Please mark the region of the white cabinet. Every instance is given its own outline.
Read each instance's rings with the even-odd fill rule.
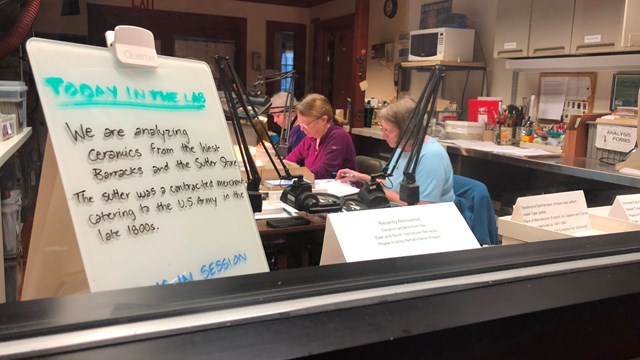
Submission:
[[[529,33],[531,9],[532,0],[499,0],[496,21],[496,29],[494,45],[494,58],[515,58],[528,56],[529,42]]]
[[[574,15],[574,21],[571,45],[571,53],[576,54],[584,54],[606,52],[634,51],[640,49],[640,24],[638,16],[640,12],[640,0],[576,0]]]
[[[574,0],[533,0],[531,14],[531,23],[528,56],[533,57],[560,55],[570,55],[572,30],[574,10]]]
[[[505,58],[540,57],[602,53],[612,53],[640,51],[640,0],[498,0],[498,6],[494,47],[494,58]]]
[[[621,49],[620,41],[622,29],[625,0],[609,0],[605,1],[597,0],[577,0],[575,10],[574,19],[574,23],[571,48],[573,53],[580,54],[602,52],[612,52]]]

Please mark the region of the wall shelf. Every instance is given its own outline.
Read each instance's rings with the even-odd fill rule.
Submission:
[[[441,65],[447,67],[455,68],[472,69],[483,69],[487,66],[483,63],[479,62],[467,62],[445,61],[411,61],[409,62],[402,62],[401,65],[404,68],[427,68],[432,67],[437,65]]]
[[[21,133],[5,141],[0,142],[0,167],[21,147],[32,134],[32,128],[28,127],[23,129]],[[4,272],[5,268],[4,251],[2,246],[0,246],[0,305],[6,301],[5,282],[5,276]],[[2,231],[2,224],[0,224],[0,244],[3,244]]]
[[[525,71],[543,71],[547,70],[556,71],[614,70],[640,70],[640,54],[618,54],[614,55],[573,56],[569,57],[541,58],[513,59],[506,60],[506,69],[511,70],[524,72]]]
[[[0,142],[0,167],[22,146],[30,136],[32,133],[32,129],[29,127],[23,129],[21,133],[5,141]]]

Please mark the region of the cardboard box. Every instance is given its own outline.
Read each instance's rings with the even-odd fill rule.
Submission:
[[[588,126],[587,121],[594,121],[599,117],[603,115],[602,113],[586,113],[588,114],[576,115],[571,115],[567,124],[567,131],[563,143],[563,153],[572,157],[587,157],[588,137]]]
[[[590,231],[583,231],[576,233],[563,233],[537,227],[518,222],[511,221],[511,216],[505,216],[498,218],[498,233],[502,238],[502,244],[506,245],[551,240],[575,237],[596,235],[634,231],[640,231],[640,224],[630,222],[598,215],[590,212],[589,215],[592,227]]]

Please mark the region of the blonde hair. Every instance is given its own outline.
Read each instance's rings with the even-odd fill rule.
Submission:
[[[334,121],[333,109],[331,104],[327,98],[322,95],[314,93],[310,93],[303,98],[296,106],[296,110],[300,115],[316,119],[320,119],[321,117],[326,116],[329,121]]]
[[[410,116],[414,109],[416,104],[414,100],[410,98],[403,98],[396,101],[384,108],[382,110],[379,114],[379,117],[383,120],[387,121],[391,125],[395,127],[401,132],[407,126],[407,122]],[[411,124],[412,127],[416,125]]]

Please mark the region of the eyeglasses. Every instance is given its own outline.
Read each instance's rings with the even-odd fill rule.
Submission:
[[[395,131],[395,129],[393,128],[388,128],[382,127],[381,130],[383,134],[388,134]]]
[[[299,125],[303,128],[307,128],[313,123],[318,120],[320,119],[318,118],[317,118],[313,120],[308,123],[304,123],[300,121],[298,121]]]

